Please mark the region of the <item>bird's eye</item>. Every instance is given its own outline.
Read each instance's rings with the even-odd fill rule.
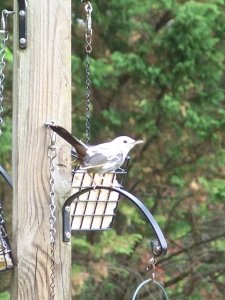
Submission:
[[[125,143],[127,143],[127,140],[122,141]]]

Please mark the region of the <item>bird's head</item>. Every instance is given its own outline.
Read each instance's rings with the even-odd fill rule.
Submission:
[[[113,143],[114,141],[116,147],[118,147],[118,149],[122,149],[125,156],[127,156],[128,152],[136,145],[145,142],[142,140],[135,140],[129,137],[125,136],[120,136],[113,140]]]

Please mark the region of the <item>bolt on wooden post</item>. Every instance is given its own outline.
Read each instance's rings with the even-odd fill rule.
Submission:
[[[55,282],[55,295],[53,299],[50,294],[51,272],[50,268],[51,264],[50,228],[49,221],[50,216],[49,199],[50,186],[49,181],[50,172],[49,167],[48,148],[50,141],[50,130],[45,128],[44,123],[53,120],[70,130],[71,106],[71,0],[35,0],[23,1],[27,4],[26,13],[27,31],[26,40],[20,40],[24,47],[19,47],[19,18],[24,17],[24,13],[19,14],[18,7],[19,0],[14,0],[14,8],[15,12],[14,21],[14,67],[13,90],[13,220],[13,250],[15,265],[14,274],[11,287],[11,300],[45,300],[49,299],[62,300],[71,299],[70,290],[70,243],[63,243],[62,234],[62,220],[61,208],[65,199],[70,191],[71,176],[69,171],[70,159],[70,147],[61,139],[56,139],[57,155],[54,164],[55,168],[56,212],[56,219],[55,266],[54,270]]]

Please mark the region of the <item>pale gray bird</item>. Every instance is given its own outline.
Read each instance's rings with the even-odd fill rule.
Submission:
[[[124,162],[129,152],[134,146],[144,142],[141,140],[135,140],[129,137],[125,136],[121,136],[116,138],[110,142],[100,144],[93,146],[88,146],[78,139],[70,134],[66,129],[60,126],[56,125],[48,124],[49,127],[74,147],[77,155],[77,159],[82,169],[91,170],[92,172],[102,174],[114,171],[120,168]]]

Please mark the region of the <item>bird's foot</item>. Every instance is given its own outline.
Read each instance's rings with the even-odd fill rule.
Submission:
[[[122,185],[117,182],[115,183],[111,183],[109,186],[112,188],[122,188]]]
[[[78,163],[77,159],[73,160],[72,160],[70,164],[75,166],[79,166],[79,161]]]

